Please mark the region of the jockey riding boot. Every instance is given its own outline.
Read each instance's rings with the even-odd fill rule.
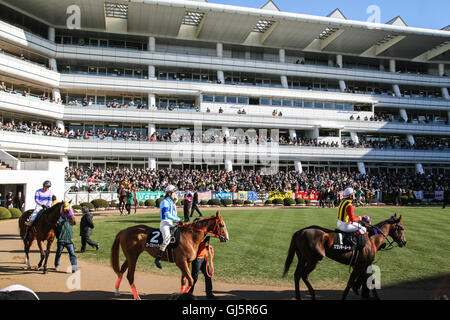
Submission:
[[[155,261],[154,261],[156,266],[160,269],[162,269],[162,267],[160,261],[164,252],[165,251],[159,250],[158,251],[158,252],[156,256]]]

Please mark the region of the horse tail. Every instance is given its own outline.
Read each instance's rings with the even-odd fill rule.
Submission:
[[[292,237],[290,245],[288,252],[287,258],[286,259],[284,268],[283,277],[285,277],[292,263],[294,256],[296,248],[296,240],[298,233],[297,231]]]
[[[117,275],[120,275],[119,257],[119,253],[120,239],[121,232],[119,232],[116,236],[113,244],[111,250],[111,265],[114,271]]]

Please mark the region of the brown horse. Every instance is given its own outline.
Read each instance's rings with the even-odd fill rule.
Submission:
[[[119,200],[119,207],[120,215],[123,215],[123,212],[126,207],[126,203],[128,199],[128,195],[127,197],[128,192],[121,188],[118,192]],[[135,214],[136,214],[138,201],[137,200],[136,193],[137,192],[133,191],[134,213]]]
[[[181,293],[187,293],[194,284],[190,271],[191,263],[196,259],[199,246],[207,234],[212,235],[220,239],[221,243],[229,240],[227,228],[223,219],[218,211],[214,216],[202,219],[186,224],[180,225],[180,238],[179,245],[173,250],[174,262],[180,269],[182,274],[181,281]],[[134,299],[140,300],[138,293],[134,284],[134,275],[137,261],[140,254],[145,251],[155,258],[158,248],[148,248],[145,246],[147,239],[147,235],[154,230],[159,230],[143,225],[139,225],[123,229],[117,234],[111,250],[111,263],[114,271],[118,277],[115,287],[116,292],[116,296],[120,296],[119,287],[124,273],[128,268],[127,278],[132,289]],[[121,246],[126,260],[119,269],[119,244]],[[168,262],[167,250],[161,259]],[[186,281],[188,279],[188,285],[185,289]]]
[[[30,215],[32,214],[33,210],[29,210],[22,214],[18,221],[19,225],[20,235],[24,243],[24,249],[26,257],[27,269],[30,270],[31,268],[29,257],[29,250],[34,240],[36,239],[40,250],[41,258],[36,268],[39,269],[44,262],[43,273],[47,274],[47,263],[53,241],[55,237],[55,231],[59,218],[63,215],[70,218],[74,224],[76,222],[75,217],[70,203],[64,202],[60,202],[49,208],[40,214],[39,220],[35,222],[29,231],[27,239],[25,241],[26,228],[27,230],[25,223]],[[44,241],[47,241],[47,248],[44,252]]]
[[[333,249],[334,235],[335,232],[318,226],[311,226],[298,231],[293,235],[285,264],[283,276],[286,276],[295,254],[297,255],[298,261],[294,276],[295,288],[295,298],[301,300],[300,289],[300,277],[307,286],[312,299],[315,300],[315,292],[308,279],[309,274],[315,269],[318,264],[325,256],[343,264],[349,265],[352,258],[352,251],[338,251]],[[371,276],[367,274],[367,268],[371,266],[377,252],[381,248],[384,241],[389,235],[402,248],[406,243],[403,226],[401,222],[402,217],[397,218],[396,215],[374,226],[369,226],[369,232],[365,233],[366,243],[363,249],[361,250],[342,296],[342,301],[346,298],[350,288],[358,288]],[[373,294],[377,298],[376,290],[372,289]],[[362,291],[367,293],[367,289]]]

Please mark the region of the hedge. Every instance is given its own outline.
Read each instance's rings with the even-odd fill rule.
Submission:
[[[284,201],[284,206],[291,206],[295,204],[296,204],[295,200],[291,198],[285,198]]]
[[[218,199],[211,199],[207,201],[208,205],[219,206],[221,206],[221,201]]]
[[[244,205],[252,205],[253,203],[253,202],[249,200],[245,200],[244,203]]]
[[[311,201],[309,200],[305,200],[305,204],[308,205],[312,204],[311,203]]]
[[[242,201],[244,200],[236,199],[231,202],[235,205],[243,205],[244,202]]]
[[[284,204],[284,200],[279,198],[275,198],[273,201],[273,204]]]
[[[201,200],[200,203],[200,205],[207,205],[208,203],[209,202],[205,200]]]
[[[161,197],[157,199],[155,203],[155,206],[159,208],[161,202],[164,198],[165,197]]]
[[[3,207],[0,207],[0,220],[4,220],[12,218],[11,217],[11,212],[7,209]]]
[[[19,218],[22,214],[22,213],[19,209],[15,208],[10,208],[9,210],[11,214],[11,218],[14,219]]]
[[[295,199],[296,204],[305,204],[305,200],[303,198],[299,197]]]
[[[81,207],[86,206],[89,210],[93,210],[95,208],[93,204],[88,202],[83,202],[85,203],[80,203],[80,205]]]
[[[273,204],[273,201],[271,200],[266,200],[265,203],[266,205]]]
[[[156,203],[155,200],[151,199],[146,199],[144,203],[146,207],[147,206],[156,207]]]
[[[230,206],[232,204],[232,200],[230,199],[222,199],[220,200],[222,205],[225,206]]]
[[[72,207],[74,210],[78,210],[81,211],[82,209],[83,208],[79,205],[72,205]]]
[[[120,205],[115,201],[111,201],[110,203],[109,201],[109,207],[116,208]]]
[[[145,202],[143,201],[138,201],[138,205],[142,207],[143,206],[145,206]]]
[[[109,206],[109,204],[107,200],[103,199],[95,199],[91,201],[91,203],[94,207],[95,208],[108,208]]]

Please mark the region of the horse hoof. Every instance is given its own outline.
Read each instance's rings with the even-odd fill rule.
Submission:
[[[120,293],[118,289],[117,288],[114,294],[115,297],[120,297]]]

